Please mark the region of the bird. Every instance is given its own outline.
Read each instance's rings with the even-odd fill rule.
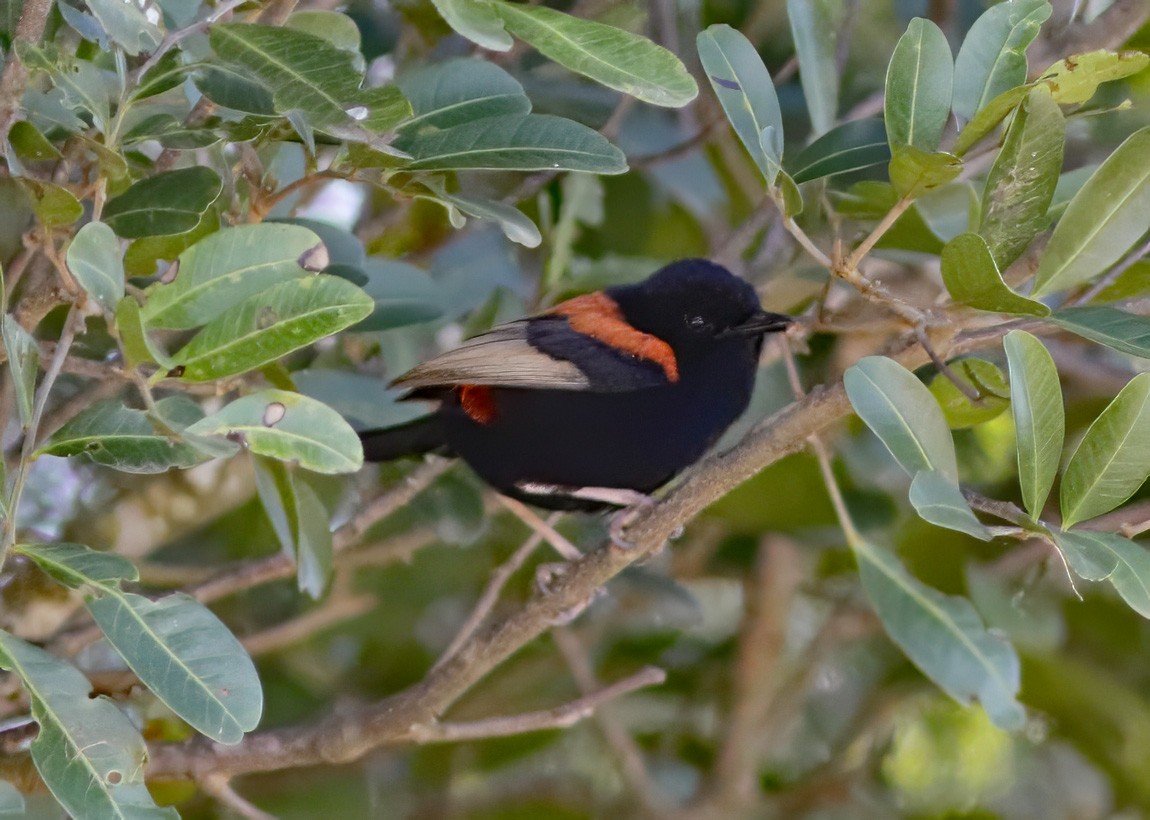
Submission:
[[[499,493],[543,509],[595,511],[627,509],[650,502],[650,495],[703,456],[749,404],[765,334],[783,331],[794,321],[790,316],[764,311],[752,286],[720,265],[704,259],[683,259],[666,265],[639,283],[611,287],[571,298],[537,314],[497,326],[399,376],[391,384],[406,391],[401,398],[436,401],[434,412],[403,425],[360,432],[366,461],[384,461],[431,452],[457,456]]]

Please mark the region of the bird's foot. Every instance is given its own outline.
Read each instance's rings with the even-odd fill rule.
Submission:
[[[643,514],[650,510],[657,503],[654,498],[640,493],[634,493],[634,498],[626,507],[613,515],[610,522],[608,530],[612,545],[627,551],[635,547],[635,543],[625,536],[625,531]]]

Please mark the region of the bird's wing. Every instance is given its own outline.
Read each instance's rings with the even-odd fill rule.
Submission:
[[[660,367],[572,328],[564,315],[545,314],[498,326],[416,367],[394,381],[393,386],[413,391],[422,391],[431,388],[467,385],[603,392],[621,392],[664,385],[668,382]]]

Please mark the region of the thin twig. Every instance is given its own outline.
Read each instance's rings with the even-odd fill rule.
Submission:
[[[263,811],[237,793],[230,784],[229,778],[218,775],[209,775],[200,780],[201,787],[220,802],[247,820],[276,820],[275,816]]]
[[[511,716],[466,722],[414,724],[408,728],[407,738],[417,743],[452,742],[510,736],[536,731],[569,727],[593,715],[596,709],[608,702],[640,689],[662,684],[667,674],[660,668],[649,666],[632,675],[559,707]]]
[[[345,594],[331,594],[322,605],[267,629],[245,637],[241,642],[250,655],[263,655],[278,651],[298,643],[336,624],[356,618],[368,612],[379,603],[374,596],[367,594]]]
[[[172,48],[188,36],[203,30],[246,2],[248,0],[227,0],[205,19],[194,22],[183,28],[168,33],[144,63],[137,68],[130,81],[130,85],[137,85],[142,77]]]
[[[549,521],[545,521],[523,503],[507,496],[499,495],[497,500],[530,528],[544,538],[566,561],[575,561],[583,557],[583,553],[556,530]]]

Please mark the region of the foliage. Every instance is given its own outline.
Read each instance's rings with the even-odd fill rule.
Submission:
[[[1150,811],[1150,705],[1142,655],[1150,641],[1150,553],[1139,538],[1150,516],[1150,302],[1150,57],[1150,29],[1099,47],[1097,33],[1145,26],[1146,9],[1100,8],[1086,47],[1047,0],[936,4],[937,19],[899,18],[887,4],[834,0],[673,4],[415,0],[330,10],[330,3],[25,0],[0,17],[6,66],[0,82],[3,445],[0,562],[0,817],[36,810],[92,817],[206,816],[221,802],[246,816],[380,813],[434,816],[830,815],[986,813],[1006,817],[1094,817]],[[634,280],[681,256],[714,257],[757,285],[767,308],[799,317],[786,339],[767,347],[752,408],[711,458],[626,523],[630,551],[607,545],[605,521],[575,514],[543,527],[531,511],[503,505],[463,467],[438,460],[365,469],[355,429],[403,424],[423,413],[386,382],[454,340],[575,294]],[[594,554],[556,569],[541,542]]]

